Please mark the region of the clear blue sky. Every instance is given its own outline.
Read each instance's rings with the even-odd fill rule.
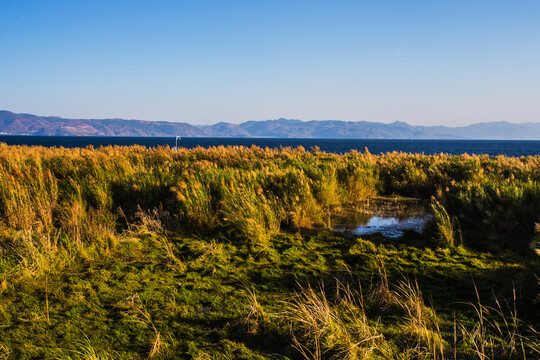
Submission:
[[[116,117],[209,124],[221,121],[236,122],[276,118],[361,120],[387,122],[399,120],[414,124],[455,126],[483,121],[540,122],[540,1],[499,0],[419,0],[321,1],[269,0],[109,1],[0,0],[0,110],[80,118]]]

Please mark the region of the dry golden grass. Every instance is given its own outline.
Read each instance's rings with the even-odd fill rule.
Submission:
[[[142,303],[138,294],[135,294],[125,299],[125,304],[127,304],[129,310],[127,315],[132,317],[135,321],[140,322],[145,325],[151,328],[153,332],[153,336],[150,342],[149,347],[148,357],[151,358],[158,355],[165,349],[167,345],[163,341],[160,333],[156,327],[148,310],[144,304]]]
[[[405,312],[406,325],[403,332],[414,341],[409,350],[413,357],[431,359],[444,359],[445,345],[439,326],[439,320],[434,310],[425,305],[417,280],[412,283],[408,280],[402,280],[397,285],[393,296],[395,303],[401,307]]]
[[[486,306],[481,303],[478,291],[475,286],[478,302],[469,304],[475,309],[477,320],[474,324],[460,324],[461,332],[464,340],[470,344],[476,357],[481,360],[490,360],[506,358],[536,359],[540,357],[540,333],[530,326],[528,328],[528,334],[524,334],[520,331],[523,327],[517,313],[516,300],[514,290],[514,300],[510,303],[502,303],[499,299],[495,298],[495,306]]]
[[[341,359],[366,359],[383,356],[390,354],[390,350],[383,336],[378,331],[376,327],[370,324],[364,311],[363,298],[359,292],[352,290],[350,286],[338,283],[335,300],[331,302],[326,295],[324,285],[320,285],[317,291],[310,286],[299,291],[292,300],[285,303],[284,317],[290,323],[293,346],[307,359],[322,359],[323,355]]]

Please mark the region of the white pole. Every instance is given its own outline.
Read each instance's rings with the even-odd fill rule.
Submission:
[[[178,151],[178,140],[182,138],[180,136],[176,136],[176,140],[175,151]]]

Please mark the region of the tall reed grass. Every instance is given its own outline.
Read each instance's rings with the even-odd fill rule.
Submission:
[[[431,156],[391,153],[379,156],[352,151],[344,156],[299,148],[270,149],[238,147],[222,147],[174,151],[166,147],[148,149],[140,146],[67,149],[0,145],[0,226],[5,234],[2,247],[11,252],[10,241],[27,242],[26,251],[19,245],[16,252],[41,252],[51,254],[67,251],[86,256],[94,251],[106,251],[114,245],[116,236],[126,229],[126,223],[135,223],[139,214],[161,209],[170,215],[164,227],[202,234],[223,234],[233,241],[265,244],[268,235],[283,229],[295,229],[316,226],[331,226],[327,218],[335,209],[380,195],[413,195],[428,199],[436,194],[445,207],[434,204],[441,236],[451,244],[455,242],[456,233],[454,217],[459,222],[465,245],[495,251],[513,250],[529,251],[540,209],[540,157],[509,158],[505,157],[435,155]],[[54,247],[47,245],[48,238],[56,238]],[[31,263],[39,262],[35,256]]]

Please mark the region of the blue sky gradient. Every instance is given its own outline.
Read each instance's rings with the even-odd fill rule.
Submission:
[[[412,124],[456,126],[484,121],[540,122],[540,1],[440,1],[436,0],[318,1],[245,0],[211,1],[80,1],[0,0],[0,110],[79,118],[106,118],[114,117],[187,122],[195,124],[208,124],[224,121],[235,123],[276,118],[361,120],[386,122],[405,121]]]

